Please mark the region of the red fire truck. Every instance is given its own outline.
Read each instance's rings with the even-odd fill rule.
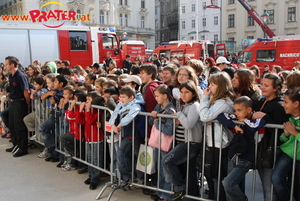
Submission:
[[[139,54],[141,57],[143,62],[146,62],[148,58],[147,59],[146,47],[144,42],[140,40],[126,40],[121,42],[121,48],[123,52],[123,58],[126,58],[126,55],[131,55],[131,60],[133,63],[135,59]]]
[[[168,58],[177,56],[180,63],[183,64],[186,62],[186,57],[190,57],[192,59],[198,59],[201,57],[205,57],[203,58],[210,57],[215,57],[215,53],[214,44],[209,41],[205,40],[201,40],[203,41],[171,41],[168,43],[163,43],[154,50],[153,53],[157,53],[159,57],[160,58],[164,57],[168,57]],[[225,48],[225,45],[221,47]]]
[[[10,55],[15,56],[19,59],[22,65],[26,66],[30,64],[35,60],[40,60],[41,62],[52,61],[56,59],[65,60],[69,60],[72,67],[76,65],[80,65],[83,67],[89,66],[96,62],[102,63],[106,58],[106,52],[110,51],[112,54],[112,58],[117,62],[117,66],[121,67],[123,59],[120,47],[120,42],[113,28],[86,27],[72,26],[73,27],[65,26],[55,29],[46,28],[40,25],[1,25],[0,30],[0,43],[2,48],[0,48],[0,54],[3,60],[5,57]]]
[[[294,66],[294,61],[300,61],[300,36],[278,36],[271,39],[265,39],[259,40],[246,48],[240,55],[238,58],[237,63],[245,63],[247,66],[258,65],[262,73],[263,70],[263,66],[267,64],[271,67],[274,65],[279,65],[285,70],[291,70]]]

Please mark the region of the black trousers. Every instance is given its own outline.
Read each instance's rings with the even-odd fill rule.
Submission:
[[[9,127],[11,134],[11,139],[14,146],[18,145],[18,148],[22,150],[22,151],[26,151],[28,147],[28,133],[26,125],[24,123],[23,119],[28,113],[27,105],[25,100],[16,100],[11,102],[9,109]]]

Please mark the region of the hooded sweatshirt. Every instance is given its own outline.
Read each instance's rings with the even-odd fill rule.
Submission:
[[[45,66],[48,66],[50,68],[51,72],[57,74],[57,67],[55,63],[56,62],[50,62]]]
[[[152,81],[146,86],[145,91],[143,95],[144,95],[145,105],[145,111],[148,112],[152,112],[157,104],[157,101],[155,100],[154,89],[158,86],[164,83],[160,81]]]

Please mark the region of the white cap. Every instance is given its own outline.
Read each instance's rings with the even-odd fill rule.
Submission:
[[[139,85],[142,85],[142,81],[140,77],[136,75],[132,75],[128,76],[126,79],[122,79],[125,83],[132,82],[134,82]]]
[[[227,59],[225,57],[221,56],[217,58],[216,63],[216,64],[227,63],[225,64],[230,64],[229,60],[228,62]]]

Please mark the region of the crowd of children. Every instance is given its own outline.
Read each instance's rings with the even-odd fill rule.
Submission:
[[[295,200],[300,201],[300,134],[296,127],[300,125],[300,72],[297,67],[290,71],[284,71],[276,66],[271,73],[267,68],[261,78],[255,65],[248,69],[244,64],[238,69],[233,68],[225,57],[219,57],[216,61],[210,57],[202,61],[191,58],[184,66],[175,58],[162,67],[157,55],[154,55],[154,63],[142,64],[138,62],[132,64],[128,55],[123,67],[118,69],[112,57],[109,55],[103,66],[96,63],[85,69],[78,65],[71,69],[69,61],[47,62],[43,65],[37,60],[24,69],[15,57],[7,57],[4,64],[0,66],[0,87],[3,91],[1,101],[2,137],[12,137],[13,146],[5,151],[14,153],[15,158],[28,154],[23,138],[27,139],[16,126],[17,121],[12,118],[16,115],[16,103],[21,102],[25,105],[18,105],[22,110],[29,109],[30,113],[23,116],[22,128],[26,128],[30,135],[30,140],[35,140],[43,143],[44,147],[38,157],[53,162],[59,162],[57,166],[65,171],[78,169],[78,173],[88,172],[89,176],[84,182],[92,190],[96,189],[102,173],[98,168],[104,168],[106,156],[104,150],[107,144],[113,156],[110,161],[114,170],[118,169],[120,173],[114,180],[121,180],[121,187],[125,188],[131,184],[133,178],[142,183],[144,180],[166,191],[151,192],[151,200],[182,200],[186,194],[199,197],[199,170],[196,169],[199,156],[205,156],[206,165],[210,165],[209,171],[203,171],[209,187],[209,199],[229,201],[244,201],[248,199],[245,193],[245,176],[249,169],[257,169],[262,183],[264,197],[265,201],[276,200],[290,200],[292,188]],[[151,138],[152,130],[161,130],[161,135],[170,136],[174,135],[174,146],[168,151],[155,148],[158,168],[155,175],[147,175],[135,170],[139,146]],[[284,127],[276,132],[274,128],[264,128],[264,124],[278,124]],[[12,104],[5,109],[3,105],[7,95]],[[177,119],[162,117],[158,114],[174,115]],[[151,117],[140,116],[139,112],[148,112]],[[107,107],[111,113],[93,106]],[[166,192],[171,190],[172,184],[174,193],[170,194]],[[277,161],[272,160],[275,153],[277,154]],[[243,125],[237,124],[234,120],[243,122]],[[79,161],[87,161],[88,167]],[[58,150],[64,151],[64,155],[57,152]],[[204,145],[207,153],[202,153]],[[280,152],[275,148],[280,145]],[[26,74],[28,81],[23,80]],[[272,195],[272,184],[275,188]],[[219,123],[211,123],[217,119]],[[29,98],[33,101],[29,104]]]

